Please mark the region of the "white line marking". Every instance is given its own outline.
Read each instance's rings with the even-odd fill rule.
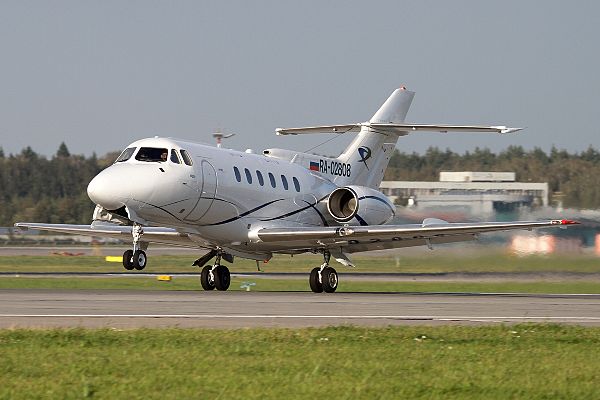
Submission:
[[[495,316],[491,317],[471,316],[421,316],[399,315],[227,315],[205,314],[0,314],[0,318],[170,318],[193,319],[385,319],[408,320],[463,321],[486,322],[507,320],[524,321],[529,320],[552,321],[600,321],[600,317],[567,317],[545,316],[526,316],[522,317],[512,316]]]

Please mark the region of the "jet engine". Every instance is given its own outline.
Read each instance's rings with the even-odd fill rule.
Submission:
[[[395,206],[387,197],[380,192],[371,188],[360,186],[348,186],[335,189],[329,196],[327,203],[329,213],[337,222],[348,223],[354,218],[362,225],[378,225],[388,222],[395,214]]]

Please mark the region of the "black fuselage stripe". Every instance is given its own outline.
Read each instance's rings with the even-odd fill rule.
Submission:
[[[323,224],[323,226],[329,226],[329,225],[322,213],[316,208],[316,206],[305,201],[306,203],[311,205],[312,209],[318,214]]]
[[[368,223],[361,217],[357,214],[355,216],[356,220],[357,219],[361,226],[368,226]]]
[[[177,217],[177,216],[165,209],[159,206],[149,203],[137,200],[135,200],[147,205],[148,205],[155,208],[160,210],[168,214],[179,221],[181,221],[183,220]]]
[[[260,221],[271,221],[280,219],[288,217],[294,215],[307,209],[313,207],[328,196],[324,196],[313,204],[304,200],[303,200],[308,206],[299,209],[279,216],[267,219],[263,219]]]
[[[282,199],[277,199],[261,205],[236,216],[220,222],[203,225],[204,226],[212,226],[225,224],[236,221],[237,220],[257,211],[274,203],[280,201],[284,200]]]
[[[266,219],[262,219],[259,221],[265,221],[263,222],[270,221],[271,221],[288,217],[299,213],[309,208],[313,207],[313,205],[309,203],[308,202],[309,205],[301,208],[284,214],[280,216],[270,218]]]

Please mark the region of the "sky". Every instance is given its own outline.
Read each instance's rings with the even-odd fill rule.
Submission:
[[[600,148],[600,126],[597,121],[600,92],[600,2],[528,1],[232,1],[51,1],[3,0],[0,5],[0,145],[6,153],[17,153],[26,146],[50,157],[64,140],[72,153],[90,155],[123,149],[133,140],[157,135],[213,143],[212,132],[236,133],[225,145],[238,149],[287,148],[304,151],[331,140],[313,151],[331,156],[341,152],[351,137],[346,135],[334,138],[326,135],[275,137],[274,128],[367,121],[392,91],[400,85],[417,92],[406,120],[417,123],[482,124],[528,127],[515,135],[416,133],[398,140],[399,150],[424,152],[430,145],[459,152],[485,146],[497,152],[511,145],[584,151],[590,145]]]

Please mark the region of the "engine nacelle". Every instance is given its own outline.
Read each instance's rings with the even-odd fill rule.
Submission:
[[[395,206],[387,197],[380,192],[371,188],[360,186],[348,186],[336,189],[330,194],[327,202],[328,210],[332,217],[338,222],[349,223],[354,219],[359,225],[377,225],[385,223],[395,216]]]

